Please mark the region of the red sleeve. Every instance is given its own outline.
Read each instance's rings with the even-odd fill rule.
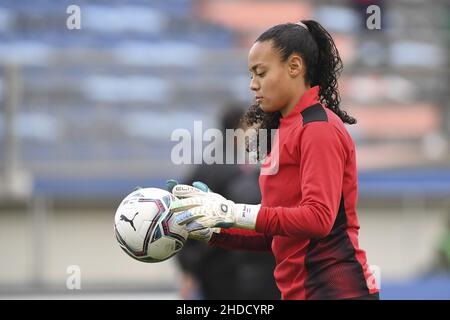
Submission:
[[[250,230],[236,229],[223,229],[222,227],[220,234],[214,234],[208,244],[214,246],[221,247],[225,249],[236,250],[259,251],[271,251],[272,237],[267,235],[262,234],[255,231]]]
[[[271,235],[296,236],[312,238],[321,238],[326,236],[331,230],[338,212],[342,193],[343,176],[345,161],[345,151],[337,129],[327,122],[311,122],[304,127],[300,137],[300,175],[301,179],[299,187],[302,195],[302,200],[299,206],[294,208],[276,207],[261,207],[257,218],[256,231]]]

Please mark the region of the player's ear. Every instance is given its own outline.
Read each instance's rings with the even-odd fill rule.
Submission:
[[[292,54],[288,59],[287,63],[288,65],[288,69],[289,75],[293,78],[295,78],[301,75],[303,75],[304,71],[304,66],[303,59],[297,54]]]

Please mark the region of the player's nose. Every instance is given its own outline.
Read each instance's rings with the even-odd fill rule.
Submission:
[[[259,90],[260,89],[260,85],[258,81],[253,78],[252,80],[251,78],[250,85],[250,90],[255,91],[255,92]]]

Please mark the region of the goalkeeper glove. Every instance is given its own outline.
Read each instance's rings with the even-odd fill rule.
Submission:
[[[194,182],[193,186],[185,185],[175,185],[171,191],[175,196],[184,198],[180,204],[185,207],[190,207],[186,211],[179,213],[175,220],[179,225],[186,225],[187,230],[198,230],[209,227],[233,228],[247,229],[254,230],[258,213],[261,205],[236,204],[232,201],[226,199],[220,195],[209,191],[206,185],[200,182]]]
[[[220,228],[212,228],[206,227],[198,228],[196,223],[194,221],[190,223],[186,223],[186,228],[189,233],[188,238],[201,242],[208,243],[214,233],[220,233]],[[207,192],[209,188],[203,183],[199,182],[194,182],[193,187],[187,186],[188,188],[183,191],[182,192],[182,188],[177,188],[176,197],[178,199],[183,199],[195,195],[199,195],[203,192]],[[182,212],[187,209],[193,207],[188,203],[190,202],[182,204],[181,200],[176,200],[172,202],[171,209],[172,212]],[[171,179],[166,181],[167,190],[171,193],[178,184],[176,180]]]

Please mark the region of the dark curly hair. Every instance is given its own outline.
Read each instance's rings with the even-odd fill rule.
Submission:
[[[272,27],[260,35],[255,42],[273,41],[273,45],[280,53],[282,61],[286,61],[294,53],[300,54],[306,66],[305,82],[311,86],[319,86],[319,96],[321,103],[334,112],[344,123],[351,124],[356,124],[356,119],[349,115],[344,110],[340,109],[341,98],[339,93],[337,80],[341,73],[343,66],[338,50],[331,36],[318,22],[311,20],[304,20],[301,22],[308,27],[308,30],[298,24],[290,23],[277,25]],[[257,104],[253,104],[243,117],[243,121],[247,126],[259,129],[275,129],[279,127],[280,112],[268,113],[264,112]],[[270,139],[269,142],[268,152],[270,152]]]

